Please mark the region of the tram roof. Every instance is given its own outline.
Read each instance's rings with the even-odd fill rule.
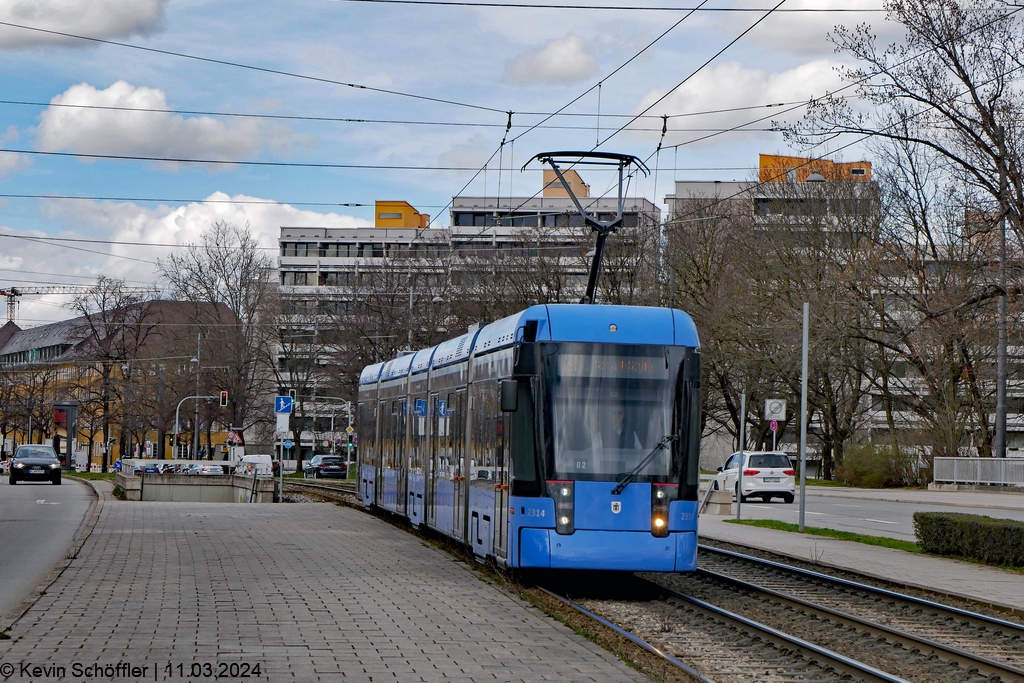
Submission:
[[[379,380],[382,382],[408,375],[410,367],[414,354],[408,354],[387,362],[384,367]]]
[[[417,351],[411,360],[410,374],[414,374],[428,370],[431,366],[431,362],[437,346]]]
[[[568,304],[547,304],[533,307],[485,326],[473,346],[473,354],[477,355],[508,346],[521,339],[526,322],[537,321],[535,341],[589,342],[627,344],[699,346],[699,340],[693,320],[685,312],[673,309],[652,307]]]
[[[443,342],[437,346],[433,356],[431,367],[435,368],[449,365],[466,360],[469,356],[473,346],[474,341],[479,333],[479,328],[453,339]]]
[[[359,384],[373,384],[378,382],[385,363],[381,362],[376,364],[365,367],[360,374]]]

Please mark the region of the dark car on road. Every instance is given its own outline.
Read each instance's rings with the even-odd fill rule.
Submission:
[[[47,445],[21,445],[17,449],[12,459],[9,470],[9,484],[14,485],[20,481],[48,481],[56,485],[61,485],[61,477],[60,462],[53,448]]]
[[[347,469],[345,461],[342,457],[338,456],[324,455],[315,455],[303,469],[304,477],[309,478],[347,478]]]

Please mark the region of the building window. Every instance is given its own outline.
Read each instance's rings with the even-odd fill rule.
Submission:
[[[349,272],[321,272],[320,277],[320,286],[348,286],[352,284],[353,274]]]
[[[365,258],[375,257],[380,258],[384,256],[384,244],[380,243],[361,243],[359,246],[359,256]]]
[[[314,284],[315,280],[315,273],[287,271],[281,271],[281,284],[287,286],[308,286]]]
[[[319,255],[322,257],[356,257],[358,254],[358,247],[356,244],[336,243],[323,243],[319,245]]]
[[[851,176],[867,176],[867,168],[857,167],[856,168],[852,168],[850,172]]]
[[[305,257],[311,254],[309,249],[310,245],[307,243],[302,243],[286,242],[281,244],[281,255],[288,257]]]
[[[402,213],[396,212],[382,212],[378,214],[378,219],[385,220],[399,220],[403,218]]]

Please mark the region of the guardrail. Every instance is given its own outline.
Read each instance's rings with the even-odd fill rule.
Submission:
[[[970,484],[991,484],[1024,486],[1024,458],[978,458],[956,457],[935,457],[933,468],[933,481],[937,483]]]

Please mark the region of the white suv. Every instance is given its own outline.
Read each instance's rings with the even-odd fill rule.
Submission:
[[[781,497],[785,503],[793,503],[795,495],[795,471],[788,455],[782,452],[747,452],[742,453],[743,461],[743,503],[752,497],[759,497],[764,502],[768,502],[774,497]],[[718,468],[718,473],[715,477],[713,487],[718,490],[731,490],[737,496],[741,454],[737,452],[731,455],[723,467]]]

